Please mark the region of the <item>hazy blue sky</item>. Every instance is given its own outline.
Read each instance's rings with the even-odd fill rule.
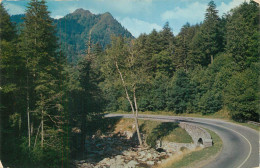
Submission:
[[[137,38],[141,33],[150,33],[153,29],[160,30],[168,20],[175,36],[179,32],[180,28],[187,22],[194,24],[198,23],[203,21],[205,12],[207,5],[210,0],[47,0],[47,4],[52,17],[57,18],[63,17],[67,14],[72,12],[79,8],[87,9],[96,14],[107,12],[109,12],[127,29]],[[11,15],[24,13],[28,2],[28,0],[3,0],[3,4]],[[232,8],[236,7],[243,2],[249,0],[215,0],[220,17],[224,13],[228,12]]]

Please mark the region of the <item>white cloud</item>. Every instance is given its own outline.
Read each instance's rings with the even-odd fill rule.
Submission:
[[[79,1],[77,0],[48,0],[51,1]]]
[[[192,3],[186,7],[184,8],[177,7],[172,10],[165,11],[161,16],[162,20],[164,21],[168,20],[168,21],[172,19],[174,20],[178,20],[181,18],[184,22],[188,22],[187,21],[194,24],[195,23],[202,21],[204,17],[205,11],[207,7],[207,4],[203,4],[198,2],[193,2],[195,3]]]
[[[5,8],[6,8],[9,14],[12,15],[21,14],[25,13],[25,8],[18,5],[12,4],[14,3],[3,3]]]
[[[135,18],[131,18],[127,17],[122,19],[120,18],[116,18],[123,26],[131,32],[133,36],[137,37],[142,33],[150,33],[153,29],[160,30],[162,29],[162,27],[155,23],[151,23],[141,20]]]
[[[51,17],[55,19],[59,19],[65,16],[60,15],[56,15]]]
[[[220,6],[216,8],[219,9],[219,15],[221,16],[225,13],[226,13],[232,9],[233,8],[238,6],[244,2],[246,1],[247,2],[251,1],[249,0],[232,0],[232,1],[226,4],[227,3],[222,2]]]
[[[109,9],[119,12],[123,14],[130,14],[134,12],[140,13],[141,12],[148,12],[150,8],[150,4],[151,5],[153,0],[95,0],[98,2],[102,3],[104,5]]]
[[[189,3],[186,7],[175,7],[174,9],[165,11],[165,12],[161,14],[161,19],[164,21],[169,21],[174,27],[180,24],[184,25],[187,21],[188,22],[192,24],[195,24],[200,22],[203,21],[207,7],[208,3],[203,0],[194,2]],[[224,2],[219,3],[221,4],[217,6],[217,10],[219,10],[219,14],[220,18],[224,13],[226,13],[232,9],[233,8],[238,6],[242,3],[246,1],[247,2],[251,1],[249,0],[232,0],[226,3]],[[184,1],[192,1],[190,0],[181,0]]]

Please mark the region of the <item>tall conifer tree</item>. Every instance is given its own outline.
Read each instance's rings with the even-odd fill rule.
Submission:
[[[204,21],[199,31],[194,38],[192,46],[193,50],[193,54],[198,58],[197,62],[205,66],[211,63],[212,64],[215,57],[217,53],[221,51],[222,41],[222,37],[220,31],[220,19],[218,15],[218,11],[214,2],[215,1],[210,1],[207,8]]]
[[[15,30],[15,28],[10,19],[9,15],[5,9],[2,3],[0,3],[0,148],[3,155],[2,159],[7,159],[18,156],[12,152],[17,146],[9,144],[17,144],[17,140],[20,134],[21,126],[21,117],[23,109],[22,105],[23,99],[21,99],[22,90],[21,85],[23,66],[22,62],[18,55],[16,47],[17,36]]]
[[[27,75],[26,73],[27,87],[26,86],[27,94],[27,108],[28,130],[28,145],[31,146],[31,142],[30,140],[31,134],[35,134],[36,138],[34,145],[35,146],[37,142],[38,132],[33,132],[32,127],[35,124],[39,125],[40,130],[41,147],[44,148],[44,142],[48,142],[45,138],[45,133],[50,126],[54,128],[61,128],[64,123],[62,117],[65,113],[61,101],[63,92],[61,91],[62,87],[61,81],[63,77],[61,73],[63,69],[63,58],[58,49],[57,37],[55,35],[55,27],[47,9],[47,7],[44,0],[32,0],[29,4],[24,20],[24,23],[21,35],[21,51],[26,63]]]
[[[232,10],[231,11],[231,16],[228,16],[226,30],[227,28],[226,38],[227,42],[226,49],[227,52],[231,53],[234,60],[243,70],[249,67],[253,62],[257,62],[259,59],[259,17],[260,16],[259,11],[259,5],[251,0],[250,4],[245,2],[238,7]]]

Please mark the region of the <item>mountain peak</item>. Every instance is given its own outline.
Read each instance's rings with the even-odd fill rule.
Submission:
[[[80,9],[76,9],[73,13],[75,14],[88,15],[92,15],[92,13],[88,10],[82,9],[84,8],[78,8]]]
[[[112,21],[110,20],[114,20],[113,16],[108,12],[104,13],[100,15],[102,19],[106,19]]]
[[[110,12],[106,12],[102,15],[112,16]]]

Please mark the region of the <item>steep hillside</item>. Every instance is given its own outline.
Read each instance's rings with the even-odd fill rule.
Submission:
[[[70,14],[69,14],[62,18],[54,21],[57,25],[58,35],[66,51],[69,61],[74,62],[81,56],[85,53],[86,47],[86,43],[88,42],[90,31],[91,33],[91,39],[92,43],[100,43],[104,47],[110,43],[110,37],[112,34],[125,36],[128,37],[134,37],[124,28],[123,28],[119,22],[113,18],[113,16],[109,13],[100,14],[96,15],[87,10],[82,9],[78,9]]]
[[[91,38],[92,44],[98,43],[105,48],[110,42],[110,38],[113,34],[118,36],[120,35],[125,37],[134,38],[129,31],[126,30],[111,14],[107,12],[103,14],[98,14],[96,15],[87,10],[82,9],[78,9],[73,12],[67,15],[62,18],[58,19],[54,19],[54,21],[57,26],[57,36],[59,37],[62,47],[63,51],[66,55],[70,63],[71,62],[76,62],[79,58],[81,56],[85,54],[86,47],[86,43],[88,42],[90,31],[91,33]],[[11,20],[17,24],[19,30],[20,23],[23,22],[22,18],[25,15],[11,15]]]
[[[17,15],[12,15],[11,17],[11,21],[17,23],[15,24],[19,24],[23,22],[22,18],[25,17],[25,14],[19,14]]]

